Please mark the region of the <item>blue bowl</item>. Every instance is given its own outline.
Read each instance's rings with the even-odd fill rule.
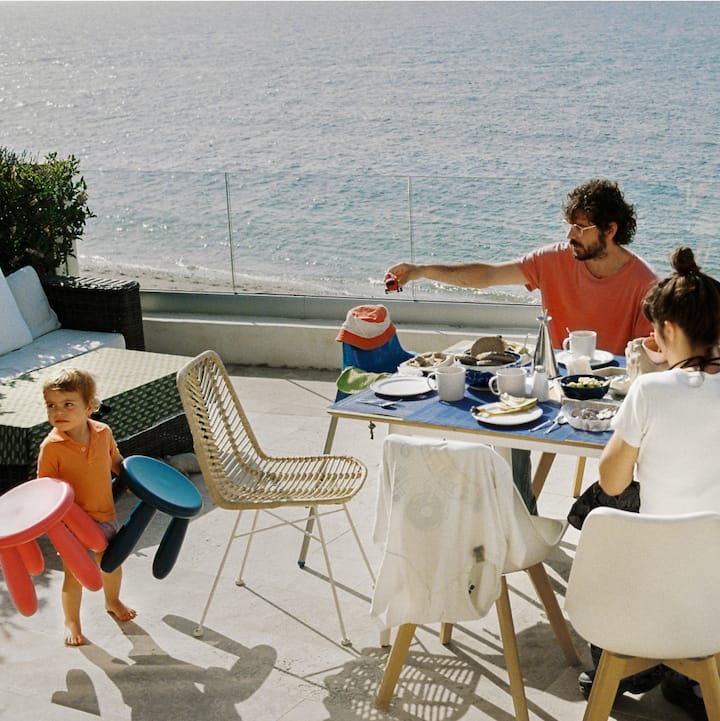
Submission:
[[[493,373],[487,371],[473,370],[466,368],[466,383],[471,386],[486,386],[493,374]]]
[[[598,375],[588,374],[577,374],[563,377],[559,380],[563,392],[566,397],[577,400],[584,400],[599,399],[605,396],[609,389],[610,383],[610,378]],[[602,385],[582,386],[573,386],[568,384],[576,382],[581,378],[590,378],[602,382]]]

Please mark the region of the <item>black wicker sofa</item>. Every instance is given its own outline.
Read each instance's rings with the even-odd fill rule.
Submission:
[[[128,368],[137,369],[137,385],[132,380],[111,378],[122,391],[103,406],[100,417],[112,426],[123,456],[136,454],[162,456],[192,450],[192,439],[174,383],[173,366],[182,358],[145,352],[139,284],[135,281],[63,276],[42,279],[41,283],[51,307],[57,315],[62,328],[82,331],[123,334],[125,348],[99,349],[70,359],[64,358],[61,363],[87,364],[89,370],[109,366],[110,370],[103,370],[107,387],[108,376],[121,375],[120,366],[126,366],[125,374],[131,373]],[[41,369],[32,369],[14,378],[0,380],[0,493],[34,476],[37,443],[51,427],[34,417],[26,423],[14,422],[24,414],[23,405],[32,405],[35,416],[42,405],[38,383],[58,362]],[[148,398],[154,394],[157,404],[151,415],[148,410]],[[155,367],[159,364],[163,367],[159,372]],[[153,366],[152,372],[145,366]]]

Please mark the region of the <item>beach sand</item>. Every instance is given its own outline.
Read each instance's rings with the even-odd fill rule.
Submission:
[[[129,264],[101,262],[95,259],[80,256],[78,262],[79,270],[68,274],[124,280],[129,279],[138,281],[142,290],[152,290],[207,293],[254,294],[368,298],[373,298],[380,302],[386,297],[382,278],[378,278],[376,282],[368,282],[366,286],[358,282],[348,283],[347,287],[329,286],[324,288],[318,281],[309,285],[307,279],[297,281],[287,277],[280,280],[276,278],[266,280],[236,273],[234,286],[230,272],[219,273],[192,267],[185,268],[177,267],[169,270]],[[433,287],[414,287],[411,292],[403,293],[400,299],[435,301],[510,303],[539,303],[538,293],[528,294],[513,288],[467,289],[433,284]]]
[[[282,283],[272,282],[265,282],[261,279],[251,278],[236,278],[234,287],[229,272],[225,278],[217,274],[204,273],[194,268],[166,270],[140,266],[100,263],[80,257],[79,262],[79,275],[124,280],[129,279],[139,281],[142,290],[163,290],[208,293],[237,293],[260,294],[303,295],[308,294],[307,287],[288,279]]]

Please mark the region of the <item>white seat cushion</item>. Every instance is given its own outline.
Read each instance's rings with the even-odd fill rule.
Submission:
[[[57,315],[50,305],[37,273],[33,267],[26,266],[7,276],[7,282],[19,309],[34,339],[61,327]]]
[[[0,381],[5,381],[36,369],[43,368],[60,361],[66,360],[98,348],[104,347],[125,348],[125,341],[123,335],[118,333],[96,332],[67,329],[60,329],[46,334],[26,346],[0,356]]]

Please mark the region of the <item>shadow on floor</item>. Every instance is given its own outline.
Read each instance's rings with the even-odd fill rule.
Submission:
[[[105,673],[121,694],[123,702],[130,708],[132,721],[177,721],[181,719],[216,719],[226,721],[241,718],[234,705],[247,699],[262,687],[276,664],[277,653],[271,646],[261,645],[249,648],[209,629],[205,630],[203,641],[237,659],[229,669],[218,667],[205,668],[173,657],[158,647],[152,637],[134,621],[123,625],[123,632],[132,645],[128,661],[113,656],[96,644],[80,647],[83,655]],[[100,716],[98,694],[89,675],[83,669],[70,669],[66,676],[67,688],[53,693],[51,703],[95,715]],[[165,616],[165,622],[180,633],[191,636],[196,623],[177,616]]]

